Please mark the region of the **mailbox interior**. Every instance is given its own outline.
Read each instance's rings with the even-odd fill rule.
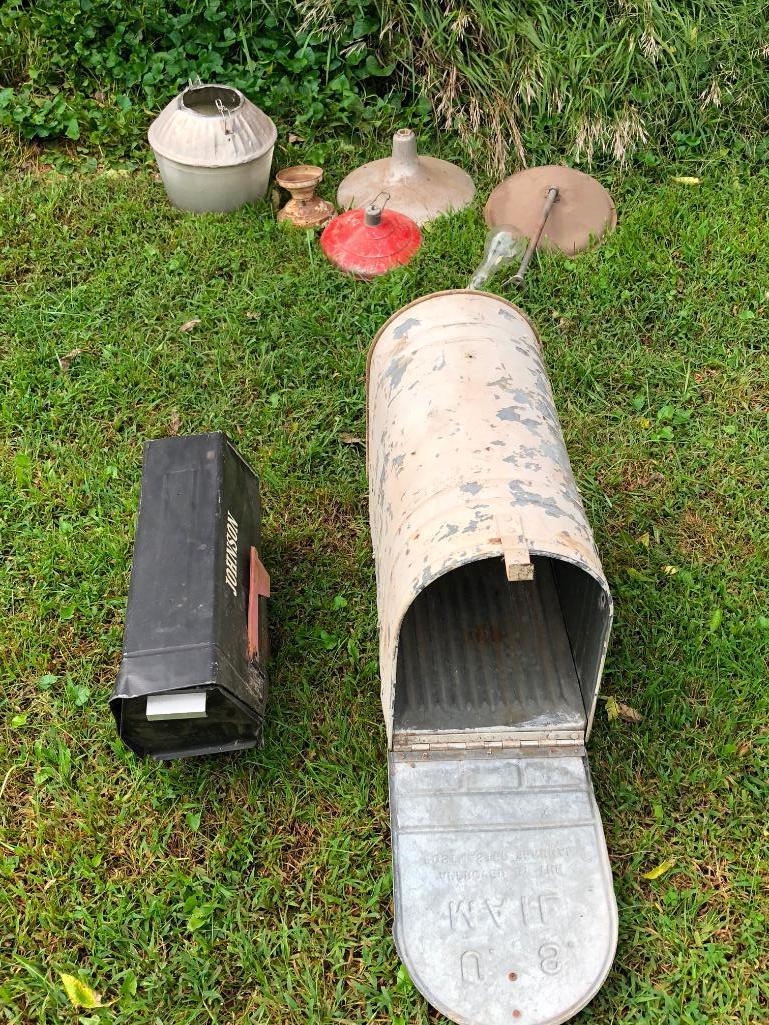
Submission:
[[[258,745],[261,739],[262,717],[235,696],[223,688],[214,686],[196,688],[196,692],[205,695],[204,712],[200,715],[169,715],[156,718],[150,713],[152,695],[142,695],[122,700],[118,706],[119,728],[122,736],[130,738],[132,748],[141,754],[147,754],[159,760],[168,761],[183,757],[212,754],[247,749]],[[172,697],[175,691],[165,692],[164,697]]]
[[[533,580],[508,581],[503,559],[484,559],[465,564],[439,577],[419,594],[406,613],[400,630],[394,714],[395,737],[432,733],[482,737],[486,732],[569,732],[584,740],[591,719],[610,614],[605,594],[597,580],[579,566],[543,555],[533,557]]]

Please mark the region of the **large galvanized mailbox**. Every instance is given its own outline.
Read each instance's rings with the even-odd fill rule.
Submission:
[[[266,602],[271,587],[260,557],[260,497],[257,477],[221,432],[149,441],[145,446],[140,504],[121,665],[110,702],[122,740],[137,753],[165,759],[246,749],[260,743],[267,693],[266,660],[268,649]]]
[[[617,916],[610,867],[585,753],[612,619],[612,600],[566,453],[537,334],[521,310],[496,295],[452,290],[428,296],[395,313],[372,342],[368,373],[368,459],[371,525],[377,576],[382,697],[388,736],[397,951],[416,986],[441,1013],[465,1025],[550,1025],[568,1020],[595,995],[610,968],[616,944]]]

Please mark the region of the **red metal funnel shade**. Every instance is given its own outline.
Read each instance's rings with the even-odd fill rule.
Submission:
[[[342,270],[363,278],[371,278],[408,263],[421,244],[421,233],[414,221],[402,214],[386,209],[378,211],[378,224],[366,224],[367,212],[363,209],[354,209],[339,215],[330,222],[321,235],[320,245],[328,259]]]

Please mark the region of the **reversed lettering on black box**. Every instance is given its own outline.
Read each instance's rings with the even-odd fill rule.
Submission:
[[[238,523],[228,510],[227,516],[226,537],[225,576],[226,584],[236,598],[238,593],[237,564],[238,536]]]

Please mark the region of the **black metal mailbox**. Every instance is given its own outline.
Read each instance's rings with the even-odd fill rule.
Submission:
[[[267,690],[265,667],[268,645],[266,615],[269,579],[260,559],[260,501],[258,479],[222,432],[150,441],[145,444],[141,492],[121,665],[110,702],[122,740],[138,754],[167,759],[245,749],[260,744]]]

